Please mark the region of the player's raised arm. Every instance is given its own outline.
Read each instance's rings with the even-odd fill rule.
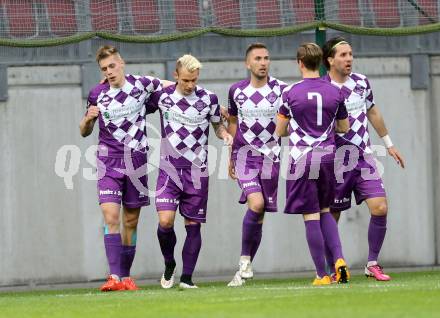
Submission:
[[[94,125],[99,114],[99,109],[97,106],[93,105],[88,108],[87,112],[83,118],[82,119],[79,126],[81,136],[86,137],[90,135],[92,133]]]
[[[393,144],[388,134],[388,131],[385,124],[384,119],[378,107],[376,105],[368,109],[367,113],[367,117],[369,121],[372,125],[377,133],[382,139],[389,153],[402,168],[405,168],[404,159],[397,149]]]

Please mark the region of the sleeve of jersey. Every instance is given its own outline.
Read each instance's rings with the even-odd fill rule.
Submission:
[[[228,98],[228,111],[229,115],[236,116],[238,115],[238,109],[236,104],[234,100],[234,92],[235,90],[232,86],[229,91]]]
[[[218,123],[221,121],[220,112],[220,106],[218,102],[218,98],[215,94],[211,94],[210,97],[211,104],[210,117],[210,121],[214,123]]]
[[[140,79],[141,82],[144,86],[146,91],[152,93],[154,92],[161,91],[163,87],[162,88],[161,80],[157,78],[149,76],[145,76]]]
[[[287,86],[288,86],[285,82],[281,81],[279,81],[280,88],[281,94]]]
[[[348,112],[345,105],[345,100],[342,94],[340,92],[339,105],[336,115],[336,119],[339,120],[346,119],[348,116]]]
[[[367,89],[366,106],[367,110],[368,110],[375,105],[373,94],[370,84],[367,78],[365,80],[367,84]]]
[[[158,108],[159,101],[161,94],[161,92],[155,92],[149,96],[150,97],[145,100],[146,112],[146,114],[151,114],[157,111],[159,107]]]
[[[87,114],[87,111],[89,107],[93,105],[96,106],[97,104],[97,99],[99,95],[100,92],[96,87],[91,90],[90,91],[87,99],[86,110],[85,114]]]
[[[97,88],[95,87],[94,89],[90,90],[87,100],[87,108],[88,108],[92,105],[97,105],[97,99],[99,95],[99,92]]]
[[[285,118],[289,118],[291,117],[290,113],[290,109],[288,103],[288,96],[287,91],[284,91],[282,94],[282,101],[280,107],[278,111],[278,116],[284,117]]]

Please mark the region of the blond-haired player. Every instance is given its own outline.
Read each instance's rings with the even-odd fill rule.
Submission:
[[[164,89],[160,92],[154,93],[147,107],[148,112],[160,111],[161,126],[162,130],[161,159],[160,167],[156,190],[156,206],[159,218],[159,223],[157,233],[165,264],[165,270],[161,279],[161,287],[170,289],[174,284],[174,276],[176,264],[174,256],[174,249],[176,242],[176,236],[174,230],[174,223],[177,207],[183,217],[187,234],[182,252],[183,269],[179,284],[183,288],[198,288],[192,281],[192,275],[195,268],[202,242],[200,230],[201,226],[206,220],[208,193],[207,148],[210,122],[213,127],[218,138],[223,139],[226,145],[232,145],[232,137],[227,132],[220,119],[220,109],[217,96],[213,93],[197,85],[202,64],[192,55],[187,54],[177,60],[174,75],[176,83]]]

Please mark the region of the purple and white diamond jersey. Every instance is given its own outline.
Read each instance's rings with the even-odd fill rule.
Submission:
[[[345,119],[348,115],[344,103],[344,99],[341,92],[338,87],[320,78],[307,78],[297,83],[289,86],[283,91],[282,98],[282,104],[279,110],[280,114],[290,119],[289,124],[289,134],[290,154],[294,163],[298,162],[300,158],[316,148],[324,150],[323,154],[329,153],[329,160],[333,160],[335,148],[335,120]],[[323,156],[322,161],[326,160]]]
[[[281,104],[281,94],[283,90],[287,85],[283,82],[273,77],[269,77],[267,84],[259,88],[254,88],[250,83],[250,79],[244,80],[236,83],[232,85],[229,91],[228,102],[228,111],[230,115],[238,116],[238,127],[233,146],[233,157],[236,157],[239,150],[243,147],[249,145],[259,152],[275,162],[279,161],[280,147],[280,141],[278,137],[275,133],[276,121],[276,115]]]
[[[147,112],[153,112],[159,108],[161,115],[162,139],[171,146],[172,153],[167,153],[167,147],[161,146],[161,158],[167,158],[174,167],[179,168],[186,168],[194,165],[198,167],[203,168],[207,166],[207,151],[209,131],[209,123],[220,123],[220,109],[217,96],[213,93],[198,86],[191,95],[185,96],[177,92],[176,85],[172,85],[152,95],[147,107]]]
[[[112,88],[109,83],[99,84],[90,91],[87,102],[87,107],[94,105],[98,106],[100,111],[99,116],[99,153],[103,155],[103,150],[107,152],[107,157],[123,157],[124,153],[124,147],[128,147],[129,149],[145,153],[148,148],[146,132],[146,121],[145,117],[146,111],[145,102],[153,92],[161,90],[161,80],[148,76],[126,75],[124,85],[120,88]]]
[[[331,80],[328,74],[323,78],[331,82],[340,88],[345,99],[345,103],[349,116],[350,128],[348,132],[344,134],[338,134],[336,138],[336,143],[338,147],[349,144],[357,146],[362,152],[368,153],[372,153],[369,137],[367,112],[374,104],[373,93],[369,82],[366,76],[356,73],[351,73],[346,82],[342,85]]]

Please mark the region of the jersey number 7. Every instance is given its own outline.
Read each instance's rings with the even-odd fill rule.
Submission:
[[[316,97],[317,111],[317,126],[321,126],[322,124],[322,97],[320,93],[316,92],[308,92],[308,100],[312,100],[315,96]]]

